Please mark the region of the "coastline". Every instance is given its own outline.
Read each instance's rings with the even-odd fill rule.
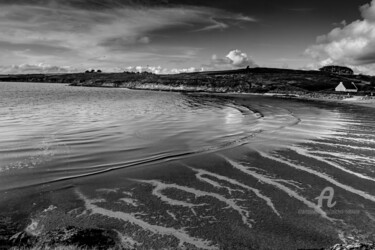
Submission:
[[[371,108],[375,108],[375,97],[369,96],[361,96],[357,95],[353,96],[347,96],[343,94],[341,95],[326,94],[318,93],[306,93],[308,94],[296,95],[292,95],[288,94],[282,95],[276,95],[268,94],[274,97],[285,98],[314,101],[321,101],[338,103],[343,104],[349,104],[362,106]]]
[[[169,75],[158,75],[146,72],[140,73],[123,72],[121,73],[104,73],[100,72],[86,73],[52,74],[8,75],[0,76],[0,81],[9,82],[37,82],[64,83],[70,86],[85,87],[122,88],[137,90],[162,91],[171,92],[194,93],[227,94],[243,94],[271,96],[281,98],[292,98],[304,100],[321,101],[325,101],[354,104],[369,107],[375,107],[375,100],[371,95],[375,90],[370,76],[358,75],[343,75],[327,72],[314,70],[310,71],[269,68],[248,68],[243,69],[224,71],[173,74]],[[355,83],[359,91],[356,95],[347,97],[347,93],[336,93],[335,89],[339,83],[344,81],[350,81]]]
[[[248,86],[233,86],[220,84],[219,86],[207,85],[202,84],[200,85],[191,85],[182,83],[170,84],[147,82],[137,82],[139,81],[124,82],[117,84],[113,82],[101,82],[98,84],[90,81],[88,82],[77,83],[77,82],[69,84],[69,86],[82,87],[116,88],[123,88],[133,90],[161,91],[168,92],[195,93],[227,95],[254,95],[267,96],[279,98],[296,99],[303,100],[332,102],[346,104],[351,104],[374,108],[375,106],[375,96],[362,95],[357,93],[354,95],[347,93],[339,93],[332,91],[308,91],[304,90],[282,89],[270,90],[266,88],[252,88]]]
[[[119,87],[134,90],[138,90],[159,91],[170,92],[193,93],[225,95],[239,95],[266,96],[278,98],[289,99],[293,99],[313,101],[318,101],[331,102],[345,104],[350,104],[362,106],[371,108],[375,108],[375,96],[363,96],[357,95],[337,94],[328,93],[310,92],[306,92],[304,93],[291,91],[273,92],[258,93],[256,92],[246,92],[230,91],[230,89],[225,87],[213,88],[212,87],[200,86],[195,87],[191,86],[172,86],[156,84],[145,84],[141,86],[136,85],[124,87]]]
[[[358,95],[352,96],[348,96],[344,94],[331,94],[314,92],[306,93],[300,93],[296,94],[295,92],[290,92],[276,93],[272,92],[262,93],[250,93],[226,92],[222,93],[218,92],[203,92],[202,94],[226,95],[231,96],[246,96],[244,95],[253,96],[265,96],[284,99],[292,99],[309,101],[326,102],[345,104],[364,106],[363,107],[375,108],[375,96],[362,96]],[[159,89],[154,91],[160,91]]]

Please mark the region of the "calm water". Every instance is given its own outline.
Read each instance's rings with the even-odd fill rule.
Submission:
[[[156,248],[227,249],[285,249],[325,247],[338,242],[362,239],[374,239],[375,203],[375,174],[373,154],[375,150],[375,120],[372,109],[346,105],[315,103],[250,96],[214,96],[98,88],[76,88],[60,84],[26,83],[0,83],[0,225],[0,229],[15,225],[15,232],[24,230],[30,235],[40,235],[46,231],[71,225],[115,229],[124,247],[144,249]],[[333,191],[333,206],[319,204],[317,198],[326,187]]]
[[[0,113],[2,118],[0,124],[0,172],[4,175],[13,175],[10,179],[0,181],[0,190],[42,183],[63,178],[94,173],[98,171],[155,161],[224,147],[244,139],[252,134],[252,124],[256,123],[258,115],[229,101],[218,102],[214,99],[199,100],[179,94],[156,92],[143,92],[120,89],[74,88],[59,84],[21,83],[1,83],[1,100]]]

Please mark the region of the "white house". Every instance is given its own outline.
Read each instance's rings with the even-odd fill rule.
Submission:
[[[340,82],[340,83],[335,89],[336,92],[358,92],[358,88],[356,86],[353,82]]]

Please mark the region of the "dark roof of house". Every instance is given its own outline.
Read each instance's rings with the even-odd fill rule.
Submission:
[[[342,82],[341,82],[344,86],[346,89],[350,89],[357,90],[357,89],[356,85],[352,82],[346,81]]]

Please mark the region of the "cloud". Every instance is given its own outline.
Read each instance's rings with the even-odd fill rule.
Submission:
[[[375,3],[374,1],[370,2],[372,3],[366,4],[360,7],[360,10],[363,18],[366,20],[373,22],[375,21]]]
[[[159,66],[140,66],[114,67],[105,68],[99,67],[88,67],[85,69],[100,69],[104,72],[136,72],[140,73],[145,72],[149,72],[155,74],[171,74],[188,73],[205,71],[216,70],[229,70],[239,68],[243,68],[248,66],[255,67],[258,65],[244,53],[239,50],[232,50],[226,56],[221,58],[216,55],[213,55],[209,64],[203,65],[196,67],[193,66],[184,68],[170,68]],[[70,66],[63,66],[51,65],[43,63],[37,63],[35,64],[24,64],[8,66],[0,66],[0,73],[5,74],[22,74],[45,73],[45,74],[52,73],[73,73],[82,72],[85,70]],[[107,59],[105,58],[97,58],[98,61],[104,61]]]
[[[228,12],[227,12],[220,10],[220,14],[218,15],[211,15],[209,18],[210,23],[206,26],[195,31],[197,31],[197,32],[213,30],[218,29],[222,30],[234,25],[239,22],[257,22],[258,20],[252,17],[241,15],[243,14],[235,14]]]
[[[204,71],[204,69],[202,68],[199,69],[194,67],[189,67],[191,68],[186,68],[176,69],[176,68],[171,70],[170,73],[174,74],[185,73],[190,73]]]
[[[102,10],[115,9],[124,7],[129,6],[162,6],[168,4],[168,0],[64,0],[63,2],[64,6],[68,6],[73,8],[89,10]],[[5,5],[10,5],[12,4],[22,6],[22,5],[45,6],[53,6],[60,5],[62,1],[58,0],[1,0],[0,6]]]
[[[143,44],[147,44],[150,43],[150,38],[146,36],[139,38],[138,41],[139,42]]]
[[[246,53],[244,53],[239,50],[232,50],[234,51],[230,51],[228,55],[226,57],[230,59],[232,62],[233,66],[237,67],[241,67],[250,66],[250,64],[254,64],[248,57]]]
[[[110,41],[120,41],[123,46],[136,43],[147,44],[152,40],[147,34],[170,27],[179,27],[193,31],[198,29],[207,30],[226,28],[238,21],[256,21],[250,17],[213,8],[206,7],[165,5],[159,6],[149,6],[127,5],[120,1],[107,1],[102,2],[92,0],[87,2],[78,0],[56,1],[51,0],[46,5],[28,4],[24,0],[22,5],[2,3],[0,10],[0,19],[1,25],[0,29],[1,41],[15,43],[54,44],[79,50],[86,50],[102,46],[111,46]],[[97,10],[98,6],[111,6],[116,8],[109,9],[103,8]],[[87,9],[75,7],[81,4]],[[34,1],[38,3],[47,1]],[[118,47],[118,42],[113,45]]]
[[[214,54],[211,59],[210,63],[202,66],[205,70],[227,70],[231,69],[247,67],[247,66],[252,67],[257,67],[258,65],[250,58],[249,58],[247,54],[237,49],[229,52],[226,56],[221,58]]]
[[[33,54],[45,53],[51,55],[59,55],[69,53],[71,52],[71,49],[66,47],[46,44],[23,43],[14,43],[2,41],[0,41],[0,50],[24,51]]]
[[[126,67],[123,71],[129,72],[133,72],[140,73],[147,72],[155,74],[168,74],[170,73],[169,70],[160,66],[128,66],[130,67]]]
[[[229,70],[239,68],[243,68],[248,66],[253,67],[259,66],[250,58],[249,58],[247,54],[239,50],[232,50],[226,56],[221,58],[216,55],[212,56],[209,64],[202,65],[198,67],[174,68],[171,69],[160,66],[129,66],[122,69],[118,69],[115,71],[120,72],[124,71],[131,72],[137,72],[141,73],[144,72],[148,72],[156,74],[171,74],[188,73],[205,71],[216,70]]]
[[[172,35],[175,30],[185,34],[199,30],[203,32],[226,29],[244,22],[256,22],[254,18],[240,14],[216,8],[190,5],[173,5],[164,0],[66,0],[62,1],[54,0],[0,0],[0,52],[3,56],[0,60],[0,65],[19,65],[23,64],[36,65],[40,63],[62,66],[66,65],[83,70],[90,68],[100,68],[108,71],[116,67],[123,67],[128,64],[136,65],[149,63],[154,64],[169,62],[181,59],[189,60],[198,55],[190,55],[188,51],[195,51],[201,48],[189,47],[182,48],[179,44],[173,44],[173,37],[165,43],[165,37]]]
[[[174,68],[172,69],[164,68],[160,66],[130,66],[121,71],[133,72],[137,72],[140,73],[144,72],[148,72],[156,74],[170,74],[189,73],[203,71],[203,69],[201,68],[199,69],[194,67],[184,68]]]
[[[71,67],[69,66],[54,66],[46,64],[41,63],[39,64],[24,64],[8,66],[0,66],[0,72],[4,74],[32,74],[41,73],[45,74],[54,73],[68,73],[79,72],[79,70]]]
[[[305,53],[321,63],[328,62],[336,64],[341,64],[351,66],[362,66],[361,68],[367,65],[371,65],[375,63],[375,0],[374,0],[369,4],[365,4],[359,8],[361,13],[362,18],[361,20],[357,20],[349,24],[345,22],[341,23],[343,27],[337,27],[327,34],[317,38],[317,43],[309,47],[305,52]]]

